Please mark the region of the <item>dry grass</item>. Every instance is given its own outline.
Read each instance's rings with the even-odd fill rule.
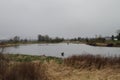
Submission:
[[[116,69],[120,68],[120,57],[104,57],[99,55],[95,55],[85,54],[83,55],[75,56],[77,55],[75,55],[64,59],[64,63],[65,65],[80,69],[86,69],[90,70],[93,69],[100,69],[109,68],[107,67]]]
[[[99,69],[93,70],[89,71],[91,70],[82,69],[78,69],[71,67],[66,66],[63,64],[56,64],[56,62],[54,61],[50,61],[50,63],[46,63],[47,71],[51,77],[51,80],[119,80],[120,78],[120,69],[114,69],[116,70],[109,68],[98,70]]]
[[[8,68],[10,69],[8,69],[6,74],[4,78],[4,80],[9,80],[7,79],[12,80],[48,80],[47,76],[45,72],[45,69],[42,64],[38,63],[38,64],[30,62],[24,62],[20,63],[17,63],[13,65],[13,63],[11,67]]]
[[[1,53],[0,54],[0,79],[4,80],[2,78],[5,76],[8,68],[9,59]]]
[[[119,57],[115,57],[111,58],[103,57],[99,56],[87,55],[74,56],[64,59],[64,62],[60,64],[57,61],[56,63],[56,59],[52,59],[48,61],[45,61],[42,63],[38,61],[26,62],[14,62],[12,63],[7,61],[3,55],[2,55],[0,59],[0,65],[5,66],[7,67],[1,67],[0,70],[0,80],[119,80],[120,78],[120,62],[119,64],[120,59]],[[6,63],[4,65],[1,63],[2,61]]]
[[[12,63],[7,61],[7,60],[3,54],[0,54],[0,80],[49,80],[47,75],[45,66],[43,66],[43,64],[39,62],[38,63],[30,62],[16,62]]]

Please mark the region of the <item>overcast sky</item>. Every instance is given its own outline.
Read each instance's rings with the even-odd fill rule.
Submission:
[[[64,37],[68,38],[81,36],[82,37],[93,37],[96,35],[108,36],[114,34],[115,34],[116,30],[119,29],[120,29],[120,0],[0,0],[0,38],[9,38],[17,35],[23,37],[37,37],[38,34],[42,34],[43,35],[48,34],[49,36],[56,37],[54,36]]]

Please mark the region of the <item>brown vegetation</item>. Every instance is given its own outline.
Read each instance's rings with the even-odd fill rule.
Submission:
[[[74,67],[75,68],[84,69],[84,68],[89,70],[94,69],[100,69],[109,68],[107,67],[116,69],[120,68],[120,57],[104,57],[99,55],[95,55],[85,54],[83,55],[76,55],[69,57],[65,59],[64,60],[64,64],[68,66]]]
[[[51,61],[48,63],[46,63],[47,71],[50,76],[51,76],[50,80],[119,80],[120,78],[120,69],[115,69],[107,68],[99,70],[97,69],[92,70],[82,69],[78,69],[73,67],[65,66],[64,64],[60,65],[62,64],[56,64],[56,62],[52,60],[53,61]]]
[[[7,70],[7,72],[4,78],[4,80],[9,80],[7,79],[12,80],[48,80],[47,76],[45,72],[45,68],[41,65],[43,64],[38,63],[40,64],[37,64],[29,62],[25,62],[21,63],[17,63],[10,67],[9,66],[9,70]]]
[[[5,56],[2,54],[0,54],[0,80],[49,80],[47,76],[47,73],[44,71],[46,70],[44,66],[43,67],[42,63],[38,63],[28,62],[16,62],[12,63],[7,61],[7,57],[6,59]]]
[[[34,61],[22,61],[22,62],[18,60],[12,61],[14,60],[10,61],[8,60],[12,58],[8,58],[1,54],[0,57],[0,80],[119,80],[120,78],[120,58],[118,57],[104,57],[97,55],[96,56],[87,54],[87,55],[72,56],[68,58],[63,59],[63,60],[62,64],[60,59],[54,59],[50,58],[49,61],[46,60],[41,63],[42,62],[38,61],[42,59],[36,60],[32,59],[30,59]],[[32,56],[27,56],[30,58],[35,58]],[[21,55],[16,55],[12,57],[16,57]],[[60,61],[60,63],[56,62],[56,60]],[[22,55],[21,56],[22,58]]]
[[[3,79],[3,78],[6,74],[7,69],[8,67],[9,59],[5,57],[7,56],[4,56],[1,52],[0,54],[0,79],[4,80]]]

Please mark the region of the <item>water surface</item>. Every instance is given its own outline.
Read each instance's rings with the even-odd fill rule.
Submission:
[[[32,44],[22,45],[15,47],[9,47],[5,48],[4,53],[20,54],[36,55],[41,55],[52,56],[61,57],[61,53],[64,52],[65,55],[63,56],[67,57],[72,55],[87,54],[96,54],[94,55],[98,54],[106,56],[109,56],[118,55],[116,56],[120,55],[120,48],[118,47],[99,47],[91,46],[84,44],[74,44],[70,43],[69,45],[65,43],[61,43],[57,44]]]

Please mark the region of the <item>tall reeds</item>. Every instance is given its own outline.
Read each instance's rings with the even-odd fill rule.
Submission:
[[[116,57],[117,56],[113,57],[105,57],[98,55],[82,54],[84,55],[74,55],[70,57],[64,59],[64,64],[68,66],[75,67],[73,68],[86,69],[90,70],[93,69],[97,69],[112,68],[120,68],[120,56]]]
[[[1,53],[3,52],[0,52],[0,80],[2,79],[3,80],[4,75],[5,77],[9,64],[8,66],[9,62],[9,59],[5,56]]]
[[[0,54],[0,80],[49,80],[46,72],[46,68],[42,65],[44,64],[37,62],[39,63],[27,62],[15,62],[11,64],[11,63],[8,58],[1,53]]]
[[[9,68],[4,78],[4,80],[9,80],[7,79],[12,80],[48,80],[47,73],[46,75],[45,69],[41,63],[38,64],[30,62],[22,62],[20,63],[14,64],[13,66],[9,67]]]

